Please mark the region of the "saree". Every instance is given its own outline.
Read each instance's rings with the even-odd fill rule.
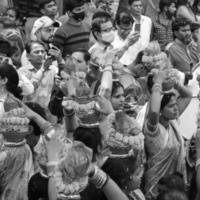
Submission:
[[[160,124],[158,126],[160,132],[163,131],[163,132],[166,136],[167,137],[164,143],[164,148],[161,149],[156,153],[148,158],[147,163],[147,169],[145,173],[145,191],[146,199],[149,200],[156,199],[156,198],[158,194],[158,189],[157,187],[159,182],[161,178],[177,172],[181,173],[183,176],[185,183],[187,183],[186,176],[185,154],[184,147],[184,143],[183,139],[178,130],[177,126],[176,121],[170,121],[170,127],[168,131]],[[144,130],[148,135],[148,131],[146,127],[146,122],[145,124]],[[157,140],[157,136],[151,136],[149,137],[154,137],[155,140]],[[148,149],[147,147],[147,151],[148,153]]]
[[[25,139],[23,139],[18,142],[8,142],[3,136],[3,134],[0,134],[0,199],[3,200],[27,200],[28,198],[27,192],[28,190],[28,182],[30,178],[33,174],[33,170],[32,155],[31,151],[29,147],[26,143]],[[9,95],[4,99],[3,112],[7,112],[15,108],[19,108],[20,107],[18,103],[10,96],[12,95]]]
[[[0,199],[3,200],[27,200],[28,198],[27,194],[28,186],[28,182],[30,178],[33,174],[32,161],[32,155],[30,149],[24,140],[23,142],[22,142],[18,144],[10,143],[6,143],[4,144],[5,146],[3,151],[1,151],[0,156]]]

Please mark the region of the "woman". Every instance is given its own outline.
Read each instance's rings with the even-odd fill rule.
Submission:
[[[141,183],[141,178],[143,174],[144,154],[144,139],[143,134],[141,128],[138,124],[135,119],[129,116],[126,112],[124,108],[125,102],[124,93],[124,89],[122,85],[119,81],[113,81],[113,85],[112,88],[110,101],[111,105],[106,101],[98,101],[101,108],[101,112],[107,114],[107,116],[104,121],[100,123],[101,134],[102,133],[104,137],[105,145],[107,145],[111,151],[110,157],[123,165],[127,171],[127,177],[129,177],[125,185],[126,187],[126,194],[131,194],[135,190],[139,188]]]
[[[16,142],[8,140],[7,133],[4,132],[4,137],[2,137],[2,129],[0,130],[1,138],[5,138],[1,141],[2,143],[0,157],[1,162],[0,163],[0,189],[1,187],[0,199],[4,200],[8,199],[19,200],[17,199],[27,200],[27,187],[28,181],[33,172],[32,169],[32,157],[31,152],[25,141],[23,137],[18,139]],[[14,67],[5,63],[0,65],[0,96],[1,100],[0,107],[0,118],[2,119],[5,113],[17,108],[21,107],[18,102],[15,98],[21,98],[21,88],[18,87],[19,78],[17,72]],[[13,139],[17,139],[17,137]]]
[[[74,140],[83,142],[85,145],[93,150],[93,157],[92,162],[97,164],[99,168],[100,168],[113,179],[118,186],[123,190],[125,190],[125,186],[128,179],[129,178],[124,165],[120,162],[118,160],[114,159],[108,157],[109,153],[108,149],[103,149],[103,140],[102,136],[98,127],[94,128],[88,128],[80,127],[75,130],[74,135]],[[95,199],[98,200],[107,200],[106,196],[104,195],[102,190],[100,189],[95,188],[94,184],[89,184],[89,185],[81,194],[82,199],[85,200]]]
[[[177,124],[177,119],[185,109],[189,103],[192,95],[189,89],[183,86],[178,83],[174,83],[174,87],[178,92],[181,97],[177,98],[177,92],[168,92],[163,95],[162,88],[165,78],[164,72],[160,70],[154,78],[153,77],[154,82],[150,99],[149,108],[144,124],[145,144],[147,152],[147,170],[145,173],[145,190],[147,199],[155,199],[158,194],[157,187],[160,179],[174,173],[174,172],[178,172],[182,174],[184,178],[185,183],[187,183],[186,176],[185,160],[184,143],[183,139],[179,132]]]
[[[101,193],[103,192],[107,198],[106,199],[111,200],[129,200],[126,196],[121,190],[117,184],[110,178],[106,174],[106,173],[101,170],[96,166],[91,165],[91,166],[88,171],[89,181],[92,184],[98,188],[98,190],[93,187],[90,185],[86,190],[81,193],[82,198],[80,198],[86,200],[99,199],[105,199],[102,195]],[[60,149],[60,145],[57,140],[52,140],[46,143],[49,163],[55,163],[53,164],[52,164],[49,172],[50,172],[49,182],[49,192],[49,199],[52,200],[56,200],[57,198],[58,192],[58,188],[54,186],[56,186],[56,180],[57,182],[56,173],[57,169],[56,164],[57,166],[56,162],[60,162],[59,161],[58,157]],[[89,146],[94,150],[94,154],[93,161],[95,160],[94,159],[97,155],[99,141],[100,137],[99,132],[90,132],[90,133],[85,129],[84,131],[80,129],[78,130],[77,130],[75,134],[75,138],[80,141],[86,142],[89,148]],[[80,199],[77,195],[77,197],[73,199]],[[98,137],[99,138],[95,138],[93,134]],[[98,142],[94,145],[94,141]],[[88,139],[92,140],[93,142],[89,141]],[[61,198],[65,200],[65,197]],[[68,187],[67,185],[63,187]],[[110,167],[110,171],[111,173],[111,169]],[[68,198],[70,199],[70,195]],[[77,141],[74,142],[77,143]]]
[[[193,9],[194,0],[178,0],[177,7],[177,9],[176,14],[177,18],[184,18],[193,23],[197,23],[198,21]]]
[[[15,8],[8,8],[5,14],[4,20],[3,23],[4,28],[2,32],[0,33],[2,34],[10,41],[12,45],[16,47],[17,49],[16,53],[12,56],[12,59],[15,66],[19,68],[21,65],[20,61],[22,53],[24,49],[24,40],[22,32],[19,27],[19,25],[21,22],[21,18],[19,13],[17,9]]]

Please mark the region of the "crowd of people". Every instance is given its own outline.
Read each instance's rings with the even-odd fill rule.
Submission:
[[[116,7],[120,5],[119,1],[82,0],[65,0],[64,15],[60,16],[58,12],[58,6],[55,0],[44,0],[39,3],[41,17],[31,19],[21,16],[20,8],[8,7],[0,18],[0,200],[7,200],[158,200],[200,200],[200,89],[200,0],[161,0],[157,1],[159,9],[154,9],[153,18],[147,3],[154,8],[154,1],[150,0],[146,1],[144,5],[142,0],[128,0],[127,8]]]

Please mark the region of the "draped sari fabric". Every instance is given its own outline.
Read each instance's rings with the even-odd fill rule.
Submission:
[[[1,133],[0,136],[0,190],[0,199],[3,200],[28,200],[28,194],[27,196],[28,188],[28,182],[31,177],[33,174],[33,168],[32,155],[31,151],[29,147],[26,143],[25,139],[17,143],[11,142],[13,143],[7,142],[3,137]],[[9,95],[8,95],[3,103],[4,103],[4,107],[3,111],[7,112],[15,108],[19,108],[19,104]]]
[[[149,136],[155,138],[152,140],[157,140],[160,134],[162,134],[165,138],[163,141],[163,147],[158,151],[148,157],[147,164],[147,170],[145,173],[145,188],[146,198],[151,200],[156,198],[158,194],[157,187],[160,179],[176,172],[178,172],[182,174],[184,178],[185,183],[187,183],[186,173],[185,156],[184,143],[183,139],[178,130],[177,126],[176,121],[170,121],[170,125],[168,130],[166,130],[160,123],[158,126],[158,134],[157,132],[155,136]],[[145,134],[149,134],[149,130],[147,130],[147,125],[146,127],[146,122],[144,128]],[[152,144],[151,149],[156,148]],[[147,138],[146,143],[149,142],[148,139],[148,135]],[[148,149],[151,146],[147,147],[147,151],[148,153]]]
[[[29,146],[23,142],[19,144],[5,144],[5,149],[0,154],[0,199],[3,200],[26,200],[28,199],[27,192],[28,186],[28,182],[30,178],[33,174],[32,161],[32,155]],[[6,157],[2,160],[2,156],[3,158],[4,152],[6,152]]]

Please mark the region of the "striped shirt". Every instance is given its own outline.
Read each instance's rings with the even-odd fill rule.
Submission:
[[[80,23],[81,24],[76,23],[70,19],[58,29],[55,34],[53,44],[59,48],[61,49],[63,57],[67,56],[65,55],[70,55],[78,48],[82,48],[88,50],[89,46],[90,28],[90,26],[84,22]]]
[[[161,15],[160,14],[157,21],[153,23],[153,30],[152,32],[153,36],[153,40],[157,40],[160,45],[162,50],[164,50],[167,44],[173,41],[172,23],[172,21],[163,19]]]

